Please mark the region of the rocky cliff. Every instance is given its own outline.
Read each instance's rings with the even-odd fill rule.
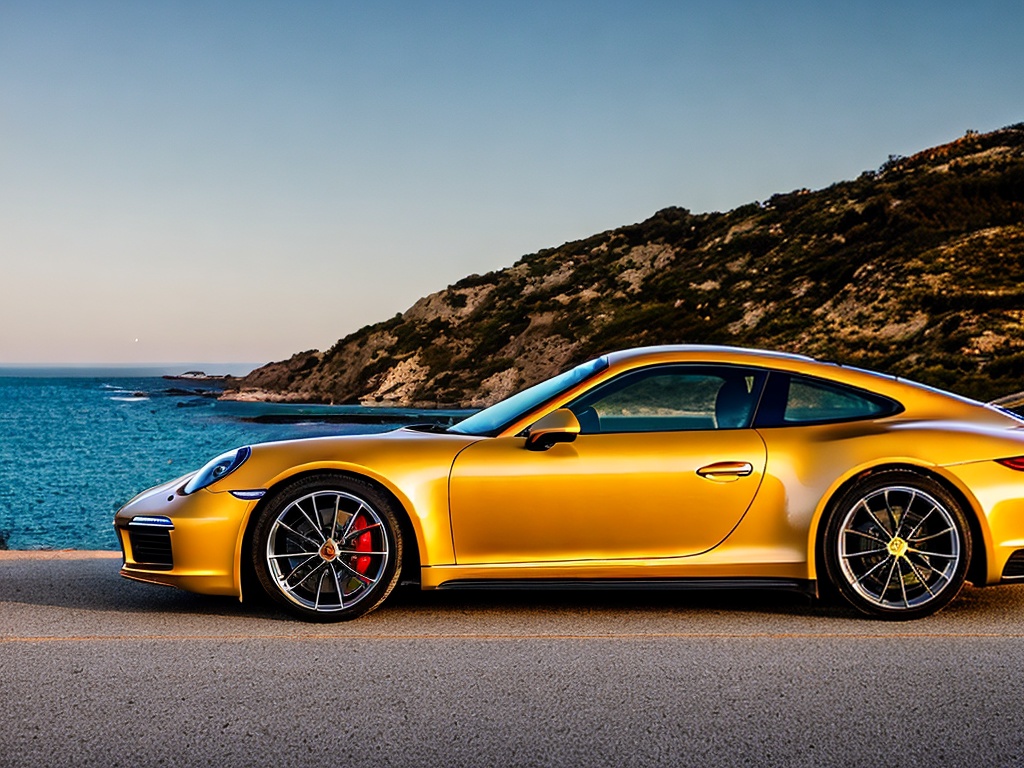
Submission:
[[[523,257],[508,269],[470,277],[421,299],[403,313],[345,336],[327,351],[306,351],[253,371],[227,397],[344,403],[351,402],[411,405],[486,405],[578,362],[613,349],[648,344],[698,342],[780,349],[894,373],[984,399],[1024,389],[1024,123],[987,134],[973,134],[905,158],[892,156],[879,169],[817,191],[798,190],[722,213],[693,214],[683,208],[666,208],[645,221]]]

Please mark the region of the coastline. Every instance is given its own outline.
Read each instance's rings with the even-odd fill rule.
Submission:
[[[364,397],[352,402],[338,403],[311,398],[307,395],[292,391],[277,391],[256,387],[247,387],[239,389],[228,387],[218,393],[216,397],[218,402],[317,407],[326,408],[356,408],[388,410],[400,409],[430,412],[435,411],[478,411],[483,406],[454,402],[424,401],[412,401],[399,398],[375,397]]]
[[[333,404],[281,399],[248,397],[240,399],[222,395],[213,400],[214,411],[219,414],[240,420],[261,423],[289,423],[314,421],[322,423],[380,425],[399,426],[425,422],[450,425],[474,413],[479,409],[444,407],[421,407],[390,404]]]
[[[0,430],[5,434],[0,456],[0,552],[36,551],[35,558],[88,557],[80,553],[93,550],[120,551],[110,520],[111,510],[143,490],[204,465],[211,458],[234,446],[295,439],[380,433],[410,425],[452,425],[469,415],[470,411],[425,410],[376,406],[220,401],[211,396],[218,385],[193,379],[171,379],[153,376],[60,376],[0,377]],[[69,528],[63,522],[69,514],[77,516],[79,524]],[[26,555],[0,554],[0,563]],[[48,554],[71,549],[72,555]]]

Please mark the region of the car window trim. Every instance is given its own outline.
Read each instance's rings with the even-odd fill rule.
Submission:
[[[754,429],[773,429],[848,423],[888,418],[902,413],[905,409],[902,403],[888,396],[846,383],[820,377],[786,371],[769,370],[768,378],[762,391],[761,402],[758,409],[755,413],[752,425]],[[789,388],[788,384],[783,388],[779,382],[791,382],[795,379],[806,381],[818,386],[848,392],[869,402],[874,402],[887,406],[887,411],[859,416],[795,421],[787,422],[784,417]]]
[[[680,368],[703,369],[729,369],[752,372],[756,377],[754,386],[759,388],[755,400],[748,425],[744,427],[701,429],[674,429],[639,431],[634,430],[604,431],[593,433],[581,433],[579,437],[596,437],[604,435],[644,434],[670,434],[736,431],[756,428],[757,415],[763,398],[772,369],[760,366],[737,363],[726,363],[696,361],[692,362],[666,362],[654,363],[624,371],[611,378],[604,381],[561,406],[569,408],[578,401],[603,389],[625,377],[654,369],[676,369]]]

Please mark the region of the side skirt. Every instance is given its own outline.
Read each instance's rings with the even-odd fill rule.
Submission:
[[[812,596],[817,596],[817,582],[810,580],[767,578],[734,579],[718,578],[660,579],[503,579],[487,580],[471,579],[446,581],[436,587],[441,590],[673,590],[696,591],[734,590],[776,590],[793,591]]]

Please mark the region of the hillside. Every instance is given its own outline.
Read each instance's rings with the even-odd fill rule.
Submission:
[[[617,348],[662,343],[718,343],[784,350],[898,374],[985,400],[1024,388],[1024,123],[986,134],[974,133],[907,158],[891,157],[877,170],[817,191],[798,190],[722,213],[692,214],[684,208],[665,208],[647,220],[524,257],[507,269],[470,277],[420,300],[402,314],[351,333],[325,352],[308,351],[252,371],[227,397],[344,403],[355,402],[412,405],[485,405],[580,361]]]

